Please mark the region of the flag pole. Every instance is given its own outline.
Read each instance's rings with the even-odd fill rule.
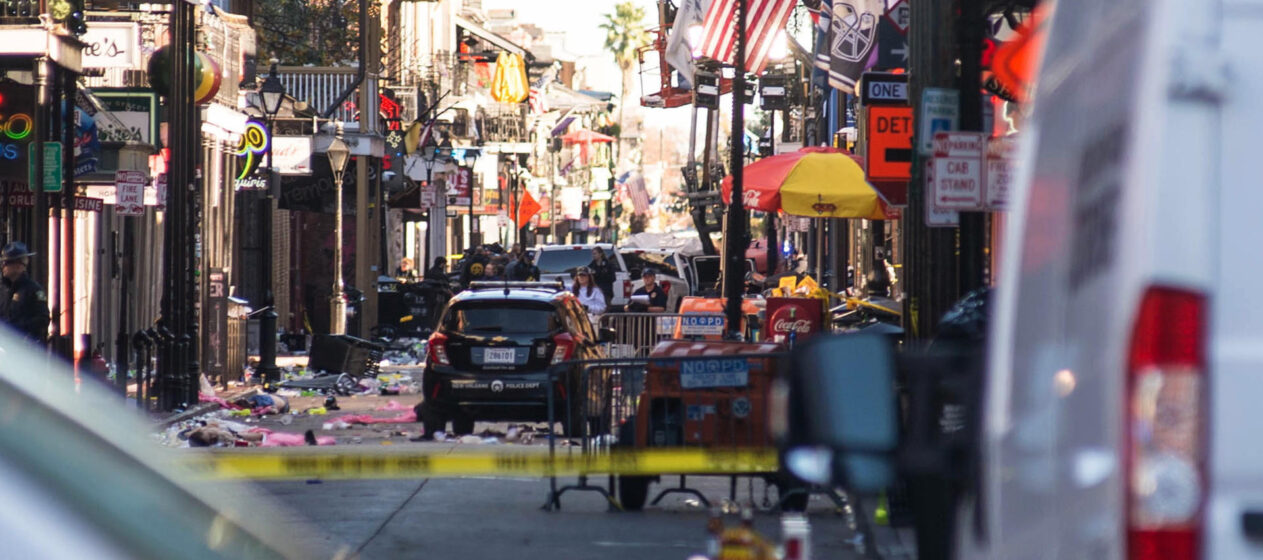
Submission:
[[[733,81],[731,147],[731,163],[732,187],[724,236],[725,246],[724,286],[726,323],[730,339],[739,339],[743,336],[742,321],[742,301],[745,283],[745,249],[748,243],[746,212],[743,201],[744,117],[743,113],[746,77],[745,59],[746,41],[747,0],[736,0],[734,71]]]

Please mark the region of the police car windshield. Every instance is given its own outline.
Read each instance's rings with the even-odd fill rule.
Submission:
[[[444,322],[444,330],[451,333],[474,334],[501,333],[550,333],[557,329],[559,325],[553,308],[546,304],[534,304],[526,302],[487,301],[489,302],[466,302],[457,304],[448,313]]]
[[[540,252],[536,263],[542,274],[554,274],[569,273],[582,266],[587,266],[593,259],[592,250],[576,249],[566,249],[562,250],[552,250]]]

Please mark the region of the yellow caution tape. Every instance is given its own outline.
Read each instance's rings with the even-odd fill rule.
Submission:
[[[309,448],[293,448],[288,452],[225,451],[190,454],[176,461],[196,477],[219,479],[289,480],[322,479],[377,479],[433,477],[492,476],[575,476],[593,474],[645,475],[678,474],[706,474],[721,475],[775,472],[779,469],[777,451],[771,448],[731,449],[726,450],[682,449],[640,450],[588,455],[564,452],[551,457],[546,453],[505,450],[492,452],[453,453],[443,449],[418,452],[413,450],[385,449],[337,453]]]

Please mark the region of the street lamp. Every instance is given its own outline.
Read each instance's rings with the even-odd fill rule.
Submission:
[[[276,364],[277,325],[278,315],[275,310],[273,283],[273,256],[270,251],[273,237],[273,211],[275,196],[273,157],[274,133],[274,123],[286,92],[277,72],[278,60],[273,58],[268,76],[259,91],[266,117],[267,131],[267,186],[260,201],[262,207],[260,211],[262,246],[268,248],[263,253],[261,271],[264,308],[260,315],[259,342],[260,357],[259,374],[265,385],[279,382],[280,372]]]
[[[346,304],[343,294],[342,259],[343,215],[343,176],[349,159],[350,149],[341,137],[341,124],[338,125],[338,134],[332,141],[327,151],[335,184],[335,229],[334,252],[334,276],[331,299],[331,314],[330,333],[336,335],[345,334]]]
[[[474,194],[473,167],[479,155],[476,151],[470,150],[464,150],[463,158],[468,175],[464,176],[463,179],[466,184],[469,200],[470,240],[470,247],[477,245],[481,240],[475,238],[475,234],[481,234],[480,229],[475,225],[477,224],[475,215]]]

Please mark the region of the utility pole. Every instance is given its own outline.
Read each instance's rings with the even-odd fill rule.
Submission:
[[[382,273],[381,266],[374,262],[374,256],[380,253],[373,245],[374,223],[378,214],[370,205],[370,195],[376,195],[380,188],[380,173],[375,173],[370,186],[369,167],[377,165],[372,156],[359,156],[356,167],[356,212],[355,227],[356,243],[355,266],[355,282],[363,297],[358,313],[359,331],[353,334],[364,338],[377,319],[377,276]],[[365,81],[359,89],[359,132],[363,143],[367,142],[370,135],[377,135],[379,114],[378,78],[376,72],[367,72]],[[380,22],[379,18],[360,18],[368,25],[361,29],[361,51],[368,55],[364,63],[379,60],[378,51],[381,42],[377,39]],[[361,2],[361,9],[366,9],[365,5]]]
[[[742,336],[742,302],[744,293],[745,253],[748,224],[743,195],[744,112],[746,76],[745,60],[746,40],[747,0],[736,0],[734,67],[732,107],[733,112],[730,149],[732,182],[731,197],[726,218],[724,262],[723,292],[726,298],[725,307],[726,322],[729,336],[735,340]]]
[[[912,169],[913,178],[909,185],[909,202],[903,222],[905,228],[904,247],[906,292],[907,298],[904,308],[904,326],[914,339],[931,337],[938,319],[957,297],[956,231],[949,228],[928,228],[925,224],[925,173],[926,159],[916,147],[922,142],[918,132],[914,142]],[[914,122],[921,122],[925,117],[921,112],[922,91],[928,87],[955,87],[956,39],[954,29],[955,13],[950,0],[912,0],[910,38],[910,78],[912,101],[916,114]]]
[[[982,78],[981,60],[986,18],[982,0],[961,0],[961,13],[958,30],[960,38],[960,72],[958,88],[960,92],[960,124],[963,131],[983,131],[982,112],[983,96],[981,90]],[[960,213],[960,249],[959,286],[961,295],[982,287],[986,284],[984,269],[986,265],[986,231],[988,216],[986,212],[976,211]]]

